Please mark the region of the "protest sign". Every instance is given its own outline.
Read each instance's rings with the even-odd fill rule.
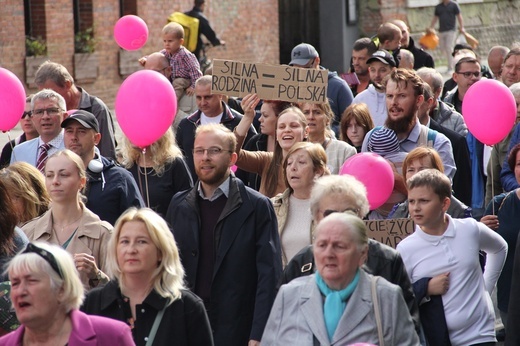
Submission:
[[[368,229],[368,237],[387,245],[395,249],[397,245],[401,241],[414,232],[414,224],[413,220],[404,218],[399,218],[397,219],[375,220],[365,221]]]
[[[297,68],[286,65],[273,65],[258,63],[248,63],[236,61],[213,59],[212,84],[212,93],[217,94],[222,94],[230,96],[242,97],[251,93],[256,93],[261,99],[268,100],[279,100],[293,102],[321,103],[326,101],[328,80],[328,70]]]

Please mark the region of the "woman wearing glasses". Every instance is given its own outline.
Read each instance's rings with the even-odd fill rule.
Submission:
[[[27,345],[67,345],[71,346],[88,345],[134,345],[129,328],[123,323],[99,316],[89,316],[78,310],[83,300],[84,294],[84,289],[79,278],[74,262],[69,253],[57,246],[43,243],[29,243],[24,250],[10,261],[7,269],[11,283],[11,292],[10,296],[18,321],[22,324],[19,328],[0,339],[0,345],[10,346]]]
[[[310,194],[313,186],[316,179],[326,174],[330,174],[327,164],[327,156],[321,145],[307,142],[299,142],[292,146],[289,150],[283,164],[283,173],[288,187],[283,193],[279,194],[271,199],[277,216],[278,226],[282,249],[282,260],[284,267],[292,257],[299,251],[306,246],[312,243],[314,225],[310,211]]]
[[[126,137],[124,141],[123,154],[123,164],[132,174],[139,187],[141,194],[146,205],[164,217],[166,214],[170,201],[174,194],[180,191],[187,190],[193,186],[193,182],[187,166],[173,134],[171,127],[163,136],[151,145],[147,147],[144,154],[142,149],[135,147]]]
[[[102,288],[97,288],[89,292],[82,308],[83,312],[117,319],[130,325],[135,343],[139,346],[150,345],[169,345],[184,346],[213,345],[213,337],[204,305],[201,299],[184,287],[184,269],[180,261],[179,252],[172,233],[166,223],[158,214],[147,208],[139,209],[131,208],[120,217],[116,223],[114,233],[107,248],[107,265],[112,280]]]
[[[237,149],[238,159],[235,166],[248,172],[255,173],[261,176],[261,183],[259,188],[259,192],[268,197],[273,197],[287,188],[282,170],[282,163],[286,156],[289,149],[296,143],[306,140],[308,133],[308,128],[305,116],[299,108],[295,107],[290,107],[281,112],[278,117],[276,123],[276,141],[274,152],[250,151],[242,149],[242,146],[255,116],[255,109],[260,100],[256,94],[249,94],[244,97],[241,104],[244,111],[244,115],[234,132],[237,138]]]
[[[82,159],[72,151],[64,149],[49,157],[45,166],[45,183],[51,198],[51,208],[40,217],[35,219],[23,226],[23,230],[31,241],[43,241],[59,245],[73,255],[75,264],[80,274],[81,281],[87,289],[95,287],[99,284],[108,282],[108,276],[104,274],[106,259],[106,247],[112,230],[112,226],[87,209],[82,201],[81,191],[85,188],[86,180],[85,168]]]

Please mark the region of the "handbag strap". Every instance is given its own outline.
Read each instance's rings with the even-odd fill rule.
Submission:
[[[377,292],[376,288],[376,284],[379,277],[376,276],[372,278],[371,283],[371,287],[372,299],[374,306],[374,310],[377,328],[378,330],[379,346],[384,346],[384,340],[382,327],[380,309]]]
[[[161,321],[163,317],[165,310],[167,306],[167,302],[165,305],[157,314],[152,327],[145,346],[152,346],[154,340]]]

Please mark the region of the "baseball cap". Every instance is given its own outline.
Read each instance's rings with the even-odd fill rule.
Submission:
[[[385,64],[389,65],[393,67],[396,67],[396,63],[393,56],[387,51],[385,50],[379,50],[372,54],[372,56],[367,60],[367,64],[368,64],[374,61],[379,61]]]
[[[83,110],[76,110],[71,114],[61,123],[61,127],[64,128],[73,120],[75,120],[79,123],[86,128],[93,129],[97,133],[99,133],[99,125],[97,120],[93,114],[87,111]]]
[[[455,55],[459,50],[466,49],[473,51],[475,50],[470,46],[471,45],[459,43],[455,45],[452,53],[453,58]]]
[[[291,61],[288,65],[306,65],[312,59],[319,57],[319,55],[315,48],[311,45],[306,43],[301,43],[292,49],[291,56]]]

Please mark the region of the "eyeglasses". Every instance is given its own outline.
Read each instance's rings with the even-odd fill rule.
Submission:
[[[31,117],[32,115],[32,111],[24,111],[22,115],[21,119],[24,119],[26,117]]]
[[[358,216],[358,210],[353,208],[348,208],[342,211],[328,209],[324,210],[322,214],[324,218],[334,213],[347,213],[352,214],[356,216]]]
[[[28,243],[26,247],[23,251],[22,254],[30,253],[34,253],[38,255],[44,259],[59,276],[62,280],[63,279],[63,275],[55,258],[53,254],[46,250],[38,247],[32,243]]]
[[[481,77],[481,72],[457,72],[455,73],[463,75],[466,78],[471,78],[471,76],[475,76],[473,77],[477,78]]]
[[[32,114],[36,116],[43,116],[45,112],[50,116],[56,116],[60,114],[61,110],[60,108],[54,107],[49,107],[51,108],[41,109],[36,109],[32,111]]]
[[[202,148],[197,148],[193,149],[193,155],[196,156],[203,156],[206,151],[209,157],[213,157],[218,155],[222,153],[223,152],[227,152],[231,153],[233,152],[229,150],[225,150],[221,148],[215,147],[211,147],[206,149]]]

